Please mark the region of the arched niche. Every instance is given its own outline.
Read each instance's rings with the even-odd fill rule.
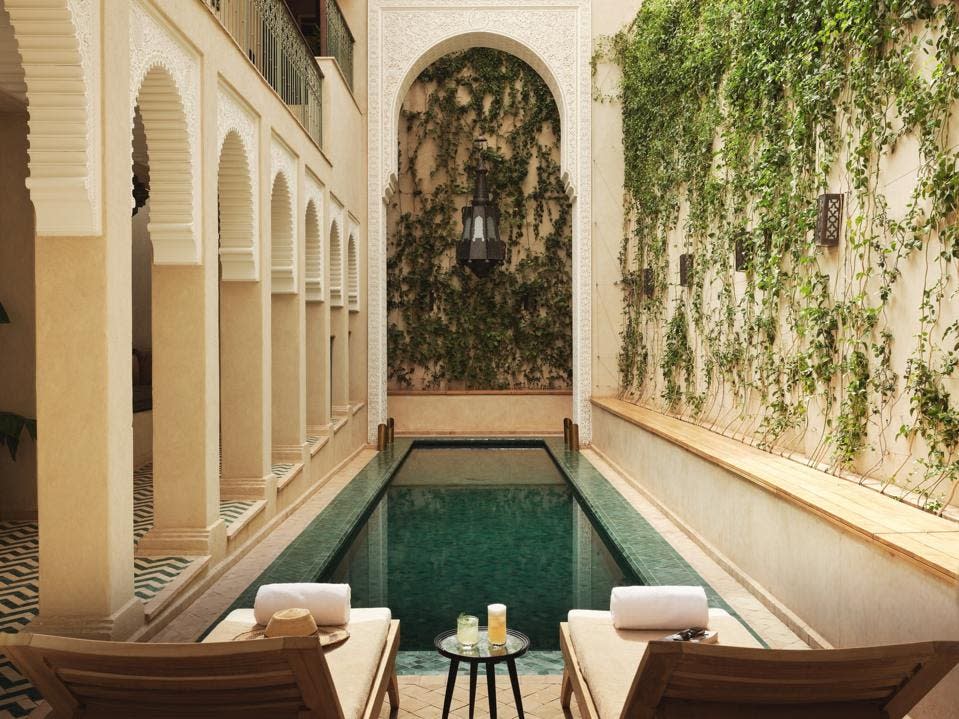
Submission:
[[[294,294],[296,290],[295,266],[296,262],[295,223],[290,179],[285,172],[279,171],[273,181],[271,196],[270,247],[272,290],[272,294]]]
[[[398,163],[397,146],[398,117],[405,95],[420,72],[445,54],[474,47],[489,47],[514,54],[538,72],[550,88],[560,113],[562,134],[561,161],[563,176],[573,207],[573,256],[572,260],[573,312],[573,420],[580,425],[580,438],[587,443],[591,437],[591,310],[590,199],[591,21],[589,0],[479,0],[457,8],[439,0],[369,0],[369,146],[368,241],[368,312],[369,342],[368,375],[369,439],[374,440],[377,426],[387,420],[387,337],[386,278],[387,237],[386,208],[395,186]]]
[[[248,149],[237,131],[229,130],[222,143],[219,157],[218,176],[219,250],[222,281],[253,281],[258,279],[255,214],[254,210],[256,199],[254,194]]]

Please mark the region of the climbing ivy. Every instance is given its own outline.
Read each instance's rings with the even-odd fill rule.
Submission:
[[[811,460],[907,486],[927,508],[939,509],[959,483],[959,410],[950,394],[959,361],[959,325],[953,308],[959,241],[959,120],[954,116],[959,96],[959,4],[930,0],[646,0],[632,23],[600,46],[594,62],[611,61],[620,67],[625,166],[626,229],[620,253],[625,312],[619,365],[624,396],[748,438],[769,449],[800,447]],[[845,216],[840,248],[826,250],[813,241],[818,194],[843,192]],[[677,287],[679,253],[695,256],[690,287]],[[651,270],[653,293],[636,291]]]
[[[528,65],[507,53],[480,48],[445,56],[425,70],[415,82],[410,97],[421,91],[426,97],[420,109],[407,100],[401,112],[400,179],[389,213],[388,298],[389,377],[394,386],[427,389],[457,387],[473,389],[568,388],[571,380],[571,206],[564,192],[558,157],[560,122],[555,102],[543,80]],[[455,262],[455,245],[461,233],[460,209],[471,201],[471,147],[479,135],[488,138],[489,192],[501,211],[500,233],[508,248],[508,262],[481,280]]]

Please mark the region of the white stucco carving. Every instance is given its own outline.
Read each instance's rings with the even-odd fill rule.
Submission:
[[[259,152],[257,122],[251,110],[227,87],[220,83],[217,96],[217,145],[219,149],[219,173],[221,232],[219,255],[222,268],[222,279],[228,281],[259,281],[259,171],[258,164]],[[226,137],[231,134],[238,138],[242,156],[237,156],[232,143],[225,148]],[[230,227],[230,235],[225,231],[228,223]]]
[[[368,229],[369,367],[369,438],[373,441],[378,424],[387,420],[386,206],[395,186],[398,163],[397,136],[399,112],[407,91],[422,70],[445,54],[475,46],[491,47],[512,53],[531,65],[544,79],[556,99],[562,122],[561,171],[573,204],[573,418],[580,426],[580,438],[587,443],[591,437],[591,410],[590,197],[591,25],[589,0],[473,0],[452,6],[447,0],[370,0],[368,14],[369,39],[368,64],[369,146]]]
[[[322,184],[308,171],[305,177],[305,199],[307,210],[305,230],[305,282],[306,302],[324,302],[324,285],[323,281],[325,269],[324,258],[325,239],[324,194]],[[311,203],[315,214],[312,218],[309,211]]]
[[[102,176],[100,61],[101,28],[100,3],[93,0],[54,0],[40,4],[35,0],[5,0],[4,5],[13,28],[23,68],[29,106],[29,143],[30,175],[26,181],[36,213],[36,231],[39,236],[95,236],[102,233]]]
[[[297,160],[289,148],[277,136],[271,138],[271,176],[273,187],[277,187],[277,176],[282,175],[287,195],[286,200],[274,197],[271,213],[281,211],[289,214],[282,223],[277,224],[271,216],[271,228],[278,228],[279,232],[271,233],[271,265],[272,293],[277,294],[295,294],[297,290],[297,220],[296,213],[299,206],[297,196]]]
[[[135,0],[129,3],[130,81],[130,126],[132,131],[134,108],[139,104],[149,144],[159,138],[170,152],[150,152],[151,208],[149,229],[154,250],[154,264],[201,264],[201,211],[199,135],[200,75],[199,60],[192,50],[142,2]]]

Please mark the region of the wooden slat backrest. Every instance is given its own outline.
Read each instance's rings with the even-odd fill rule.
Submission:
[[[315,637],[294,637],[208,644],[151,644],[93,641],[22,633],[11,638],[3,649],[30,679],[59,716],[154,716],[194,715],[314,717],[318,719],[344,719],[323,651]]]
[[[766,705],[770,716],[801,716],[803,711],[818,717],[869,717],[897,719],[904,715],[959,662],[959,642],[934,642],[840,650],[774,650],[675,642],[654,641],[649,644],[634,678],[622,717],[682,717],[700,712],[702,716],[746,716],[733,707]]]

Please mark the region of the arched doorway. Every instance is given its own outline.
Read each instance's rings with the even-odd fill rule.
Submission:
[[[330,420],[328,373],[329,360],[327,342],[329,322],[328,304],[324,300],[324,255],[322,207],[322,193],[311,177],[308,181],[308,200],[305,215],[304,230],[305,236],[306,336],[307,438],[312,447],[319,441],[320,437],[327,434]]]
[[[530,0],[524,0],[504,6],[492,0],[481,0],[467,8],[438,8],[426,2],[395,6],[383,0],[371,0],[369,41],[373,55],[391,58],[388,64],[370,63],[369,140],[371,184],[368,213],[369,313],[369,440],[374,440],[377,425],[387,419],[386,208],[395,186],[397,173],[396,133],[400,107],[409,87],[422,70],[444,54],[473,47],[490,47],[514,54],[538,72],[550,88],[560,110],[563,140],[561,166],[573,209],[573,419],[579,424],[582,441],[590,441],[591,314],[590,303],[590,131],[589,110],[591,99],[589,1],[572,0],[567,4],[545,7]],[[414,25],[422,30],[413,36],[402,30]]]

